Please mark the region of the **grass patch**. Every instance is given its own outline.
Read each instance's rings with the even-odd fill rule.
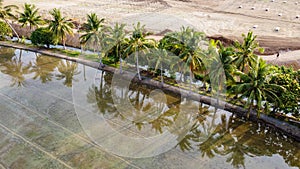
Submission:
[[[65,50],[59,49],[59,51],[63,53],[64,54],[65,54],[70,57],[76,57],[80,55],[82,53],[80,51],[70,50]]]
[[[98,54],[84,54],[80,56],[84,57],[82,58],[90,61],[98,62],[100,61],[100,60],[97,55]]]

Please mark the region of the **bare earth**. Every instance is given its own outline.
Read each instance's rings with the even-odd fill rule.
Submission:
[[[294,0],[282,1],[284,0],[276,0],[272,2],[269,0],[173,0],[50,0],[12,0],[4,0],[4,5],[13,4],[21,6],[26,2],[35,4],[40,9],[42,16],[49,19],[49,11],[55,8],[60,8],[63,13],[69,17],[80,22],[84,22],[87,14],[93,12],[106,19],[109,23],[118,22],[126,23],[130,30],[132,24],[139,21],[147,26],[146,28],[157,33],[166,29],[177,30],[183,25],[187,26],[191,26],[200,31],[204,32],[209,36],[221,35],[230,39],[241,39],[241,33],[247,33],[250,29],[257,35],[261,46],[265,47],[268,53],[273,53],[278,51],[282,54],[279,59],[267,55],[263,57],[270,62],[281,64],[285,64],[294,61],[293,65],[296,69],[300,68],[300,52],[287,52],[288,50],[300,50],[300,18],[295,18],[300,15],[300,1]],[[275,31],[276,26],[281,30]]]

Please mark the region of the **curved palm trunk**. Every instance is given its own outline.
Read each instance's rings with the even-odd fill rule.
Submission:
[[[4,19],[5,23],[7,23],[17,37],[18,42],[19,40],[20,39],[18,34],[11,24],[5,19],[5,21]]]

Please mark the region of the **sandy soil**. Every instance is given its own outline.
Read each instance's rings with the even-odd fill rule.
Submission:
[[[300,17],[300,1],[294,0],[282,1],[284,0],[276,0],[272,2],[269,0],[204,0],[53,0],[50,2],[47,0],[4,0],[4,4],[15,4],[21,6],[26,2],[35,4],[39,8],[43,17],[49,18],[49,10],[56,8],[60,8],[64,14],[70,17],[74,20],[81,22],[85,21],[86,14],[93,12],[97,13],[101,17],[105,18],[109,23],[118,22],[126,23],[130,30],[132,24],[139,21],[146,25],[146,28],[154,32],[159,32],[166,29],[177,30],[183,25],[193,27],[200,31],[204,32],[209,36],[221,35],[230,39],[240,39],[242,33],[247,33],[250,29],[257,35],[261,46],[265,47],[268,53],[273,53],[279,51],[293,50],[300,49],[300,18],[296,18],[297,14]],[[286,52],[287,57],[282,57],[280,61],[295,60],[300,60],[300,52],[292,53]],[[280,28],[280,31],[275,31],[276,26]]]

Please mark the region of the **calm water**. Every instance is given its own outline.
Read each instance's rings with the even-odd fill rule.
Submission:
[[[119,79],[108,73],[75,63],[30,52],[17,50],[9,48],[0,48],[0,168],[160,168],[250,168],[264,168],[269,169],[300,168],[300,144],[285,136],[265,126],[238,119],[230,113],[220,110],[176,96],[165,94],[161,91],[134,84],[116,83]]]

